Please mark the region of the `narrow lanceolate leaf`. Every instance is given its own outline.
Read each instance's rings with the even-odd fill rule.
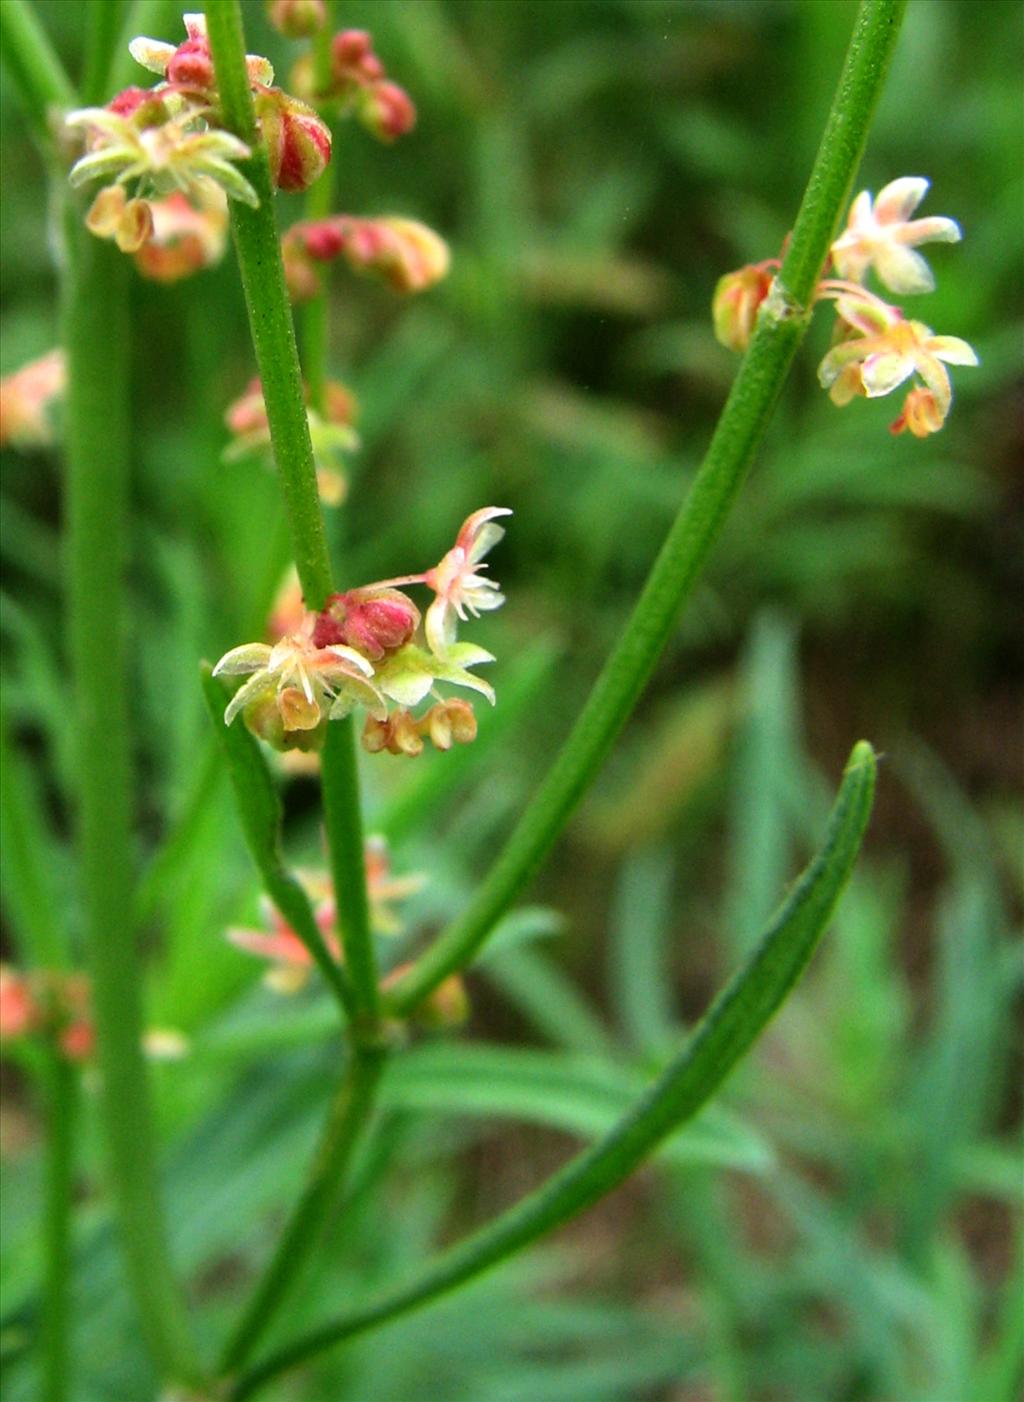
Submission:
[[[224,755],[248,847],[262,878],[267,895],[306,946],[346,1011],[351,1012],[352,1002],[348,979],[327,948],[304,890],[284,865],[280,841],[282,812],[279,797],[257,741],[241,724],[229,726],[224,724],[225,691],[205,663],[201,670],[204,694]]]
[[[690,1118],[710,1099],[780,1006],[809,961],[852,870],[870,815],[875,779],[875,758],[870,746],[863,741],[854,748],[820,850],[794,887],[753,950],[673,1061],[612,1130],[533,1193],[478,1232],[448,1250],[408,1282],[304,1336],[239,1378],[228,1395],[235,1402],[251,1396],[263,1383],[315,1353],[434,1300],[490,1268],[581,1212],[623,1181],[669,1134]]]

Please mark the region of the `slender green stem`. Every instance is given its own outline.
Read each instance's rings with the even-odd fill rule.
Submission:
[[[336,898],[337,916],[345,957],[345,963],[356,1001],[356,1023],[352,1031],[357,1038],[376,1038],[379,1013],[378,974],[371,927],[365,868],[364,843],[360,810],[352,796],[358,792],[354,727],[350,717],[330,723],[321,757],[322,792],[330,861]]]
[[[77,1070],[54,1048],[48,1052],[48,1118],[46,1152],[45,1226],[45,1291],[41,1337],[42,1351],[42,1397],[45,1402],[66,1402],[70,1391],[71,1342],[70,1337],[71,1229],[77,1097]]]
[[[344,1196],[354,1152],[368,1126],[384,1059],[382,1052],[359,1048],[354,1052],[336,1096],[306,1184],[269,1264],[226,1347],[219,1372],[222,1377],[243,1366],[284,1301],[306,1259],[322,1237],[323,1231]]]
[[[85,54],[85,65],[81,83],[82,98],[86,105],[104,104],[113,95],[110,90],[110,78],[115,65],[118,46],[124,18],[125,0],[91,0],[87,15]]]
[[[324,530],[291,312],[286,290],[266,150],[259,138],[246,67],[241,13],[237,0],[207,0],[206,13],[225,126],[253,148],[253,156],[241,167],[261,200],[257,210],[232,201],[232,225],[253,342],[269,421],[271,439],[290,527],[294,557],[307,606],[319,610],[331,590],[331,569]]]
[[[230,1402],[241,1402],[282,1372],[333,1344],[380,1326],[457,1288],[577,1215],[622,1182],[664,1138],[706,1103],[761,1033],[807,965],[852,870],[867,825],[873,798],[876,764],[871,747],[863,741],[854,748],[820,850],[770,924],[750,957],[720,994],[687,1043],[637,1103],[602,1140],[572,1160],[534,1192],[480,1230],[448,1250],[407,1283],[293,1342],[242,1376],[229,1393]]]
[[[141,965],[134,937],[131,777],[124,636],[123,584],[129,472],[127,263],[115,249],[85,231],[81,202],[66,196],[66,266],[63,317],[69,381],[66,413],[68,550],[66,579],[70,653],[74,678],[76,763],[76,825],[82,900],[100,1068],[100,1105],[111,1181],[130,1280],[149,1346],[158,1365],[173,1380],[194,1380],[198,1371],[189,1333],[185,1304],[174,1280],[158,1186],[148,1080],[141,1047]]]
[[[328,361],[328,288],[330,264],[322,270],[319,292],[302,306],[302,365],[311,405],[318,413],[323,413]],[[317,92],[325,90],[330,82],[331,40],[334,30],[334,2],[328,0],[324,25],[315,37],[313,43],[314,84]],[[319,220],[330,214],[333,201],[336,163],[333,159],[320,178],[307,192],[305,204],[305,219],[312,221]]]
[[[394,990],[386,1005],[400,1015],[408,1012],[452,972],[466,965],[539,867],[620,733],[648,680],[728,514],[765,433],[790,364],[804,334],[815,285],[844,202],[852,184],[907,0],[863,0],[834,102],[794,230],[790,249],[724,408],[702,466],[656,560],[641,595],[574,728],[544,782],[465,911],[443,933]]]
[[[0,42],[3,58],[36,141],[47,153],[52,153],[53,137],[52,121],[54,112],[72,108],[77,104],[77,95],[32,7],[23,0],[4,0],[0,5]]]

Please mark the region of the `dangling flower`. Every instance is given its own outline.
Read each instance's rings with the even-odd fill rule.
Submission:
[[[144,245],[153,233],[154,223],[151,206],[143,199],[128,199],[122,186],[114,185],[102,189],[97,195],[86,216],[86,227],[97,237],[114,240],[122,253],[134,253]]]
[[[342,215],[319,221],[297,223],[286,233],[283,243],[286,275],[293,300],[306,300],[318,291],[319,281],[309,262],[328,262],[342,255],[356,273],[378,278],[401,295],[425,291],[447,275],[450,265],[449,249],[443,239],[419,221],[396,217],[364,218]]]
[[[149,202],[153,226],[151,236],[135,254],[135,263],[141,274],[151,280],[170,284],[219,263],[226,247],[228,218],[226,199],[220,187],[210,182],[196,181],[189,197],[179,191]]]
[[[241,712],[249,728],[276,748],[319,746],[328,719],[343,717],[360,704],[373,714],[386,715],[386,706],[373,680],[373,666],[353,648],[338,644],[319,649],[312,640],[317,614],[309,613],[298,631],[271,645],[256,642],[232,649],[217,662],[213,675],[250,675],[228,704],[223,720],[229,726]]]
[[[54,434],[49,412],[55,402],[63,395],[66,385],[66,362],[63,350],[54,349],[0,380],[0,446],[12,445],[19,448],[46,447],[54,442]]]
[[[325,418],[310,408],[307,413],[320,499],[326,506],[338,506],[344,499],[347,487],[343,455],[360,447],[359,438],[352,425],[356,411],[355,397],[345,386],[329,381],[324,392]],[[253,378],[242,395],[229,406],[225,414],[225,422],[234,439],[222,453],[222,461],[229,464],[253,456],[260,456],[273,468],[269,423],[259,378]]]
[[[448,655],[456,637],[457,619],[465,621],[468,613],[474,615],[499,608],[504,600],[497,583],[477,572],[488,567],[480,561],[504,537],[505,529],[494,524],[495,518],[512,514],[508,508],[487,507],[471,514],[462,525],[455,544],[438,565],[426,573],[425,582],[437,595],[426,614],[425,631],[429,645],[437,658]]]
[[[86,130],[89,149],[72,167],[68,178],[75,189],[98,177],[113,178],[118,185],[137,180],[143,196],[168,194],[177,189],[187,195],[195,193],[197,184],[207,178],[220,186],[226,195],[256,208],[259,202],[254,189],[232,162],[249,158],[251,149],[229,131],[206,129],[196,111],[186,105],[180,114],[159,122],[152,122],[149,103],[127,116],[106,108],[86,108],[68,114],[66,125]]]
[[[928,408],[930,418],[945,421],[952,399],[952,390],[945,364],[978,365],[977,356],[968,343],[956,337],[937,336],[923,323],[898,318],[881,330],[841,342],[826,355],[819,368],[819,379],[824,388],[831,388],[845,375],[848,383],[854,367],[859,367],[861,387],[867,398],[886,396],[916,373],[933,398]],[[851,321],[851,310],[841,298],[837,308],[844,320]],[[844,389],[842,402],[851,397]]]
[[[847,228],[832,245],[831,252],[836,270],[841,278],[861,283],[872,266],[885,287],[900,294],[924,293],[935,289],[934,277],[924,258],[913,250],[916,245],[933,241],[954,242],[961,240],[961,230],[954,220],[942,216],[911,220],[910,216],[920,203],[929,187],[929,180],[919,177],[905,177],[887,184],[874,201],[869,191],[860,192],[850,210]]]
[[[945,413],[931,390],[923,386],[915,386],[907,393],[902,412],[890,426],[890,432],[896,435],[908,430],[914,437],[923,438],[938,431],[944,426]]]

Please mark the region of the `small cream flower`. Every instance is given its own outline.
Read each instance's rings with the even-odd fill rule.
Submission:
[[[840,278],[862,282],[872,265],[883,284],[892,291],[903,294],[925,293],[934,289],[934,277],[924,258],[913,250],[915,245],[933,241],[958,242],[962,232],[954,220],[942,216],[913,220],[909,217],[921,202],[929,187],[929,181],[921,177],[904,177],[886,185],[874,201],[869,191],[860,192],[850,210],[847,228],[833,244],[830,252]]]
[[[950,406],[953,391],[945,364],[978,365],[978,359],[972,347],[960,338],[936,335],[922,322],[896,319],[883,329],[842,342],[826,355],[818,369],[821,385],[830,390],[836,403],[846,403],[857,391],[854,385],[853,367],[859,367],[861,392],[869,398],[887,395],[916,373],[932,396],[931,416],[938,414],[944,421]],[[853,321],[841,298],[837,310],[846,321]]]
[[[424,626],[428,643],[437,657],[444,658],[455,641],[458,620],[466,621],[467,613],[474,616],[499,608],[505,601],[497,583],[477,572],[488,567],[479,562],[504,536],[504,528],[494,524],[494,518],[512,514],[508,508],[486,507],[470,515],[460,529],[455,545],[434,568],[426,572],[424,581],[437,595],[427,612]]]
[[[225,711],[224,722],[229,726],[239,713],[251,705],[269,701],[275,705],[284,732],[315,731],[325,720],[345,717],[358,703],[375,715],[386,715],[386,707],[373,679],[373,666],[355,649],[339,644],[318,648],[311,641],[317,615],[308,614],[299,630],[273,645],[254,643],[232,649],[217,662],[213,675],[251,675],[232,698]]]
[[[251,149],[231,132],[205,129],[195,110],[187,107],[180,115],[156,124],[104,108],[84,108],[68,114],[66,125],[83,128],[88,134],[89,149],[74,165],[69,174],[70,185],[77,188],[97,178],[112,179],[119,185],[138,179],[142,196],[168,194],[177,189],[187,195],[201,193],[204,179],[213,180],[229,196],[255,208],[259,202],[254,189],[232,162],[249,158]]]

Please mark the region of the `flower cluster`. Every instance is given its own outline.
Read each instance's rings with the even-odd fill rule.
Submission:
[[[443,239],[419,221],[395,216],[368,218],[341,215],[317,221],[299,222],[290,228],[281,243],[288,288],[293,301],[306,300],[319,292],[319,280],[315,265],[327,263],[341,256],[356,273],[378,278],[398,293],[409,294],[424,291],[446,276],[450,262],[449,250]]]
[[[89,984],[84,975],[45,970],[23,973],[7,965],[0,964],[0,1042],[16,1041],[37,1034],[52,1042],[67,1060],[81,1062],[90,1058],[94,1050],[95,1034],[91,1016]]]
[[[100,178],[108,182],[97,195],[87,217],[88,228],[99,237],[112,238],[123,252],[135,254],[141,272],[168,281],[216,261],[224,251],[227,197],[255,207],[259,197],[238,165],[253,154],[236,135],[218,127],[218,99],[214,68],[203,14],[185,15],[186,39],[179,46],[139,37],[128,46],[136,61],[162,78],[154,88],[129,87],[104,107],[85,108],[68,114],[67,127],[83,134],[85,149],[70,171],[70,183],[77,188]],[[266,145],[274,184],[283,190],[304,190],[322,173],[331,155],[331,131],[312,108],[273,85],[273,68],[264,57],[249,55],[247,65],[261,135]]]
[[[325,387],[323,415],[310,407],[307,414],[320,499],[326,506],[338,506],[344,499],[347,488],[343,455],[359,448],[359,439],[353,425],[357,410],[355,397],[348,388],[332,380]],[[253,378],[241,396],[230,405],[225,414],[225,422],[233,438],[221,456],[226,464],[256,456],[273,465],[269,423],[259,378]]]
[[[864,285],[872,272],[886,289],[902,296],[919,294],[934,290],[934,276],[916,246],[930,242],[959,242],[960,226],[947,217],[910,218],[927,193],[929,181],[916,176],[891,181],[874,199],[868,190],[860,193],[852,204],[846,228],[831,246],[826,274],[818,284],[815,301],[832,300],[837,313],[832,347],[819,366],[819,381],[839,407],[858,397],[883,397],[912,379],[901,413],[891,425],[891,432],[924,437],[942,428],[952,403],[952,387],[945,365],[977,365],[977,356],[968,343],[956,337],[936,335],[922,322],[906,318],[902,309],[880,298]],[[716,338],[732,350],[745,351],[780,264],[776,259],[728,273],[718,283],[712,304]]]
[[[10,445],[22,449],[49,446],[54,440],[52,406],[63,396],[66,385],[66,360],[62,350],[54,349],[0,380],[0,446]]]
[[[353,115],[377,139],[389,144],[414,129],[417,110],[405,90],[388,78],[383,64],[373,50],[371,37],[367,32],[353,29],[336,33],[331,40],[329,77],[326,87],[318,88],[315,78],[312,55],[307,55],[296,64],[291,76],[292,86],[310,101],[335,104],[343,115]]]
[[[292,927],[266,897],[261,897],[261,912],[266,928],[230,927],[225,936],[239,948],[272,963],[263,981],[279,993],[294,994],[305,985],[312,967],[312,955]],[[401,933],[402,923],[394,907],[423,888],[426,878],[418,873],[402,877],[392,876],[389,851],[385,838],[371,835],[366,841],[364,855],[371,924],[377,934],[392,936]],[[312,904],[317,925],[331,954],[340,961],[342,953],[337,931],[338,915],[332,883],[325,873],[301,872],[298,877]]]
[[[319,612],[305,611],[284,620],[289,630],[272,643],[251,643],[231,650],[216,664],[214,675],[248,676],[224,711],[227,725],[240,715],[251,731],[276,749],[316,750],[322,745],[328,723],[362,706],[368,714],[362,742],[368,750],[418,755],[426,735],[440,750],[474,739],[477,727],[470,704],[443,697],[437,689],[440,683],[471,689],[494,701],[493,688],[469,670],[495,659],[476,644],[457,641],[457,622],[499,607],[504,601],[496,583],[485,575],[483,557],[505,534],[494,518],[511,514],[506,508],[488,507],[473,513],[462,526],[455,543],[436,566],[420,574],[380,581],[331,596]],[[435,593],[425,617],[401,586],[424,585]],[[418,718],[411,713],[430,695],[434,704]]]

